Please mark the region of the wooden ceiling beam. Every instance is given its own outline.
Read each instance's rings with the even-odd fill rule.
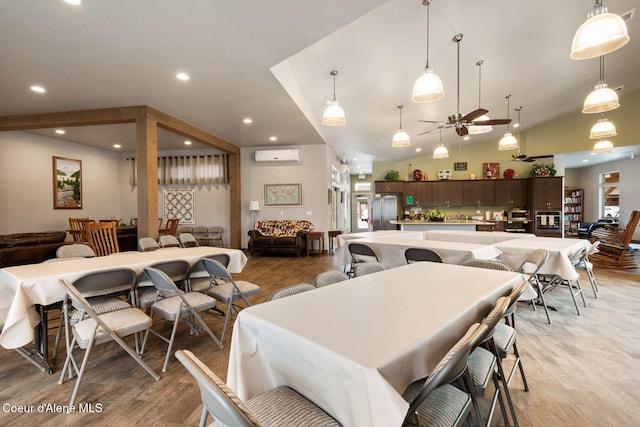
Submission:
[[[129,123],[134,123],[139,119],[146,118],[148,106],[136,106],[83,110],[61,112],[17,115],[3,116],[0,117],[0,131],[7,131],[67,127]]]

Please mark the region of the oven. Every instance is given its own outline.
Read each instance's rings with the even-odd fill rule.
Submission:
[[[504,232],[516,233],[531,233],[531,222],[527,220],[512,221],[510,220],[504,222],[503,227]]]
[[[553,234],[558,233],[559,235],[562,231],[562,213],[559,211],[535,211],[534,233],[539,234],[537,233],[544,234],[549,233]]]
[[[527,221],[529,218],[528,211],[526,210],[518,209],[514,209],[509,211],[508,212],[508,217],[509,221]]]

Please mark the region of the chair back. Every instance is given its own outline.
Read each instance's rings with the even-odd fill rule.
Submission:
[[[233,391],[213,373],[210,369],[188,350],[178,350],[175,354],[176,357],[196,380],[200,389],[202,401],[205,408],[220,424],[237,427],[259,427],[261,424]],[[205,424],[206,419],[200,424]]]
[[[133,270],[129,268],[119,268],[113,269],[96,271],[86,274],[74,280],[73,285],[84,297],[91,297],[110,294],[129,294],[133,289],[137,281],[137,273]]]
[[[160,270],[155,268],[149,267],[144,267],[143,272],[150,280],[156,289],[160,291],[164,294],[165,292],[171,294],[180,295],[179,290],[176,285],[167,274]]]
[[[352,264],[360,262],[368,262],[373,261],[380,262],[377,256],[371,247],[365,244],[359,243],[349,243],[348,248],[352,258]]]
[[[218,261],[225,269],[228,267],[230,260],[230,256],[226,253],[222,253],[218,254],[214,254],[203,257],[206,258]]]
[[[595,242],[591,243],[589,248],[587,252],[587,258],[590,254],[591,255],[598,252],[599,250],[598,248],[601,242],[600,240],[596,240]]]
[[[90,244],[97,256],[104,256],[119,252],[119,248],[117,238],[116,225],[112,222],[107,222],[103,223],[93,223],[88,225],[88,235]]]
[[[580,264],[584,259],[585,258],[587,253],[587,249],[585,248],[580,248],[576,250],[569,256],[570,262],[571,260],[572,265],[576,266]]]
[[[524,261],[521,265],[517,270],[518,272],[527,274],[533,277],[537,274],[548,258],[548,252],[544,249],[536,249],[527,256]]]
[[[181,247],[180,242],[174,235],[168,234],[167,235],[163,235],[159,237],[159,243],[162,248],[173,247]]]
[[[454,345],[440,361],[429,375],[421,390],[411,403],[404,422],[413,425],[420,425],[416,422],[415,415],[417,410],[432,391],[438,387],[451,381],[462,374],[466,368],[466,361],[471,351],[486,332],[488,326],[476,323],[470,327],[463,337]]]
[[[166,227],[165,228],[161,230],[161,234],[174,236],[177,234],[177,230],[179,223],[180,219],[176,219],[175,218],[171,219],[167,219]]]
[[[96,255],[93,249],[89,246],[85,244],[79,243],[75,243],[70,245],[64,245],[59,247],[56,252],[56,256],[59,258],[82,257],[86,258],[95,257]]]
[[[513,271],[513,269],[507,264],[503,262],[495,260],[471,259],[473,260],[469,260],[465,261],[460,265],[471,267],[489,269],[503,271]]]
[[[95,223],[94,220],[87,217],[80,218],[69,218],[70,232],[73,236],[74,242],[89,242],[88,238],[87,229],[88,224]]]
[[[190,273],[190,264],[185,260],[171,260],[169,261],[164,261],[152,264],[150,267],[159,270],[163,272],[176,284],[183,284],[185,289],[187,288],[186,283],[188,280]]]
[[[154,239],[150,237],[143,237],[139,239],[138,246],[140,251],[143,252],[153,251],[159,249],[160,247],[157,241]]]
[[[313,285],[303,283],[291,286],[276,291],[269,297],[268,301],[271,301],[287,297],[304,292],[317,289]]]
[[[442,259],[437,252],[427,248],[407,248],[405,251],[405,259],[408,264],[415,262],[422,262],[422,261],[443,263]]]
[[[506,296],[507,297],[501,297],[497,300],[495,304],[489,313],[485,317],[481,322],[487,326],[487,330],[485,335],[482,339],[483,342],[491,338],[492,338],[495,327],[501,319],[505,316],[510,304],[510,297]]]
[[[314,284],[317,288],[333,284],[339,282],[343,281],[348,280],[348,276],[347,276],[339,271],[335,270],[328,270],[330,271],[323,272],[317,275],[314,280]]]
[[[527,281],[524,281],[510,293],[508,297],[509,299],[509,304],[506,311],[505,310],[504,317],[515,313],[517,307],[517,303],[519,299],[522,295],[530,286]]]
[[[204,267],[212,278],[221,278],[227,281],[234,282],[230,274],[226,268],[222,263],[211,257],[205,257],[201,259],[201,261]]]
[[[198,247],[199,245],[194,235],[189,232],[184,232],[179,234],[179,240],[183,248],[192,247]]]
[[[378,272],[386,270],[386,268],[383,264],[378,262],[371,261],[369,262],[361,262],[357,263],[352,266],[353,274],[354,277],[357,277]]]
[[[96,311],[92,308],[90,304],[77,288],[70,282],[65,279],[60,279],[59,282],[73,306],[92,318],[97,322],[99,326],[106,331],[110,331],[110,330],[99,317]]]
[[[209,226],[207,232],[207,236],[209,240],[209,245],[214,246],[223,247],[223,237],[222,239],[223,231],[223,227],[219,226]]]

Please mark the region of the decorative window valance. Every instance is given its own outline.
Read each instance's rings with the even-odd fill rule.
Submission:
[[[226,154],[216,154],[214,155],[172,156],[166,156],[158,157],[158,185],[183,184],[201,184],[228,183],[229,156]],[[129,171],[129,181],[130,185],[137,185],[137,172],[135,158],[128,158],[127,160]]]

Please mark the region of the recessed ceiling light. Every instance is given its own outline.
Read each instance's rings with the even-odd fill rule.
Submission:
[[[513,124],[514,129],[515,128],[518,128],[519,127],[519,123],[517,123]]]
[[[33,85],[29,88],[34,92],[39,93],[45,93],[46,91],[44,87],[37,85]]]
[[[592,156],[596,155],[596,153],[592,152],[590,153],[588,153]]]
[[[185,139],[184,144],[190,146],[188,145],[192,145],[192,142],[190,140],[186,140]]]
[[[63,0],[67,3],[73,5],[81,5],[81,0]]]
[[[179,72],[181,73],[176,74],[176,78],[183,81],[188,81],[190,78],[191,77],[187,74],[183,72]]]
[[[422,150],[423,149],[419,147],[414,150],[417,152],[421,152]]]
[[[250,118],[244,118],[243,121],[243,123],[248,124],[250,124],[254,121]]]
[[[470,138],[468,135],[464,137],[463,140],[466,141],[470,139]]]
[[[353,161],[357,161],[358,159],[357,158],[353,158]]]
[[[270,139],[270,141],[277,141],[277,137],[276,136],[272,136],[268,139]]]
[[[65,130],[61,129],[56,129],[55,132],[57,134],[63,135],[67,132]]]
[[[121,149],[121,145],[119,144],[113,144],[113,148],[119,149],[120,147]]]
[[[587,159],[583,159],[582,162],[585,163],[589,162],[589,160]]]
[[[356,168],[359,169],[362,167],[359,165],[357,165]]]

